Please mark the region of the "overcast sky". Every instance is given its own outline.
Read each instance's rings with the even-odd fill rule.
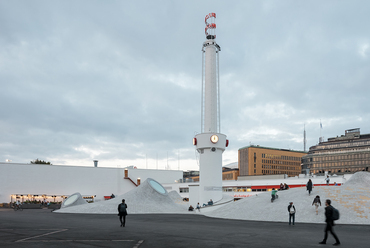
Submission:
[[[370,14],[370,1],[190,1],[16,1],[0,0],[0,162],[28,163],[37,158],[59,165],[93,166],[92,160],[99,159],[99,166],[113,167],[134,165],[140,168],[166,168],[186,170],[199,169],[192,139],[200,128],[201,72],[202,45],[205,40],[204,17],[211,12],[216,12],[217,42],[221,47],[220,59],[221,109],[221,132],[227,135],[231,143],[223,155],[223,164],[237,162],[239,148],[252,144],[277,148],[303,150],[303,132],[305,124],[307,135],[307,147],[317,144],[320,134],[320,119],[322,124],[322,135],[325,139],[343,134],[346,129],[361,128],[361,134],[370,133]]]

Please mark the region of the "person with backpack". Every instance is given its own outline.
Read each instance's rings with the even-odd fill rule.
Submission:
[[[295,224],[295,214],[296,210],[294,204],[293,206],[293,202],[290,202],[288,206],[289,218],[289,225],[291,225],[291,221],[294,226]]]
[[[306,185],[307,191],[309,192],[309,196],[311,192],[313,187],[313,184],[311,179],[310,178]]]
[[[325,216],[326,218],[325,223],[326,221],[325,235],[323,241],[319,242],[319,244],[326,244],[328,233],[329,232],[332,234],[336,241],[337,242],[332,245],[336,246],[340,245],[340,242],[337,236],[334,232],[333,228],[334,224],[334,220],[338,220],[339,218],[339,211],[331,206],[331,200],[329,199],[327,199],[325,203],[326,207],[325,208]]]
[[[315,205],[316,211],[316,215],[318,215],[318,207],[321,206],[321,202],[320,197],[318,194],[314,199],[312,205],[312,206]]]
[[[121,224],[121,227],[124,227],[125,225],[127,213],[127,205],[125,203],[125,199],[122,199],[122,203],[118,205],[118,212],[120,213],[118,213]]]

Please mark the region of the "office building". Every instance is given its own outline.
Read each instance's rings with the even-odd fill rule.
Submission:
[[[359,171],[369,171],[370,161],[370,134],[360,134],[360,128],[353,129],[345,130],[345,134],[339,137],[329,138],[326,142],[321,142],[317,145],[310,147],[307,155],[303,157],[302,173],[325,174],[325,172],[338,174],[351,173]]]
[[[258,146],[251,145],[251,146],[240,148],[238,151],[238,162],[239,172],[240,176],[257,175],[272,175],[285,174],[289,176],[298,176],[301,172],[301,158],[308,153],[307,152],[284,149],[273,148]]]

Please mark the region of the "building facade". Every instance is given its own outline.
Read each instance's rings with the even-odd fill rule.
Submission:
[[[301,160],[303,156],[307,154],[306,152],[283,149],[256,146],[251,146],[240,148],[238,151],[238,164],[239,172],[240,176],[255,175],[270,175],[285,174],[289,176],[298,176],[301,172]]]
[[[222,180],[237,180],[239,175],[239,169],[237,168],[225,168],[224,166],[222,173]]]
[[[222,170],[222,180],[237,180],[239,175],[239,169],[237,168],[233,168],[223,167]],[[187,171],[183,173],[183,178],[182,182],[199,182],[199,171]]]
[[[121,195],[135,188],[139,181],[143,182],[148,178],[152,178],[161,183],[173,183],[182,178],[183,172],[179,170],[158,170],[125,168],[93,167],[59,165],[37,164],[5,163],[0,163],[0,203],[8,203],[19,197],[20,201],[31,200],[45,200],[45,196],[47,201],[62,201],[64,196],[68,196],[78,192],[85,196],[93,196],[96,201],[104,200],[106,196],[113,194],[117,196]]]
[[[345,131],[345,135],[341,135],[340,137],[329,138],[327,142],[320,142],[318,145],[310,147],[308,154],[303,157],[302,173],[324,174],[325,172],[338,174],[351,173],[359,171],[369,171],[370,163],[370,134],[361,135],[359,127],[355,129],[350,129]]]

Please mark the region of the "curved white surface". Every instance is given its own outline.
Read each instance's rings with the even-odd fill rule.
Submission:
[[[330,186],[314,187],[310,197],[305,188],[295,188],[285,191],[278,191],[279,198],[273,203],[270,202],[270,192],[263,193],[238,201],[201,209],[201,212],[188,212],[186,204],[176,204],[173,200],[180,199],[176,192],[171,192],[166,195],[160,194],[144,182],[141,186],[121,196],[109,201],[70,207],[59,210],[54,212],[79,213],[109,213],[116,214],[118,205],[122,198],[126,199],[129,214],[142,213],[170,213],[193,214],[203,214],[210,217],[247,220],[266,221],[288,222],[288,215],[287,206],[292,200],[297,210],[296,217],[296,223],[324,223],[325,219],[324,212],[325,199],[332,199],[332,205],[340,211],[340,220],[335,222],[339,224],[365,224],[369,225],[370,215],[370,190],[368,186],[370,181],[370,172],[359,172],[354,174],[348,182],[342,186]],[[322,203],[317,216],[313,205],[312,207],[312,201],[316,195],[320,195]]]
[[[152,179],[148,178],[138,187],[122,195],[110,200],[93,203],[85,205],[73,206],[54,211],[60,213],[84,213],[117,214],[117,207],[124,198],[127,205],[128,214],[143,213],[187,213],[187,205],[177,204],[173,201],[161,184]]]
[[[310,197],[305,188],[295,188],[278,192],[279,198],[271,204],[270,199],[271,197],[269,192],[260,194],[228,204],[214,211],[209,212],[204,215],[211,217],[248,220],[267,221],[288,222],[288,215],[287,206],[291,200],[297,209],[295,219],[297,223],[324,223],[325,219],[324,213],[325,203],[325,199],[331,199],[333,207],[337,208],[340,212],[340,219],[335,223],[342,224],[370,224],[370,188],[368,187],[370,182],[370,172],[356,172],[344,186],[328,186],[314,187]],[[316,195],[320,196],[322,205],[319,209],[319,214],[316,216],[315,209],[312,203]]]

